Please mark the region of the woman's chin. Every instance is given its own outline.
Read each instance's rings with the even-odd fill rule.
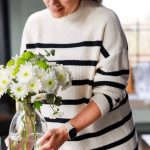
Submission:
[[[61,10],[50,10],[51,14],[54,18],[60,18],[65,16],[65,15],[63,11],[63,9],[59,9]]]

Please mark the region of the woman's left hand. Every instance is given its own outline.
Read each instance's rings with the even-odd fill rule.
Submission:
[[[60,126],[62,127],[51,129],[53,130],[50,130],[41,138],[39,142],[40,142],[41,145],[40,150],[58,150],[64,143],[64,142],[68,140],[68,134],[66,128],[64,126]]]

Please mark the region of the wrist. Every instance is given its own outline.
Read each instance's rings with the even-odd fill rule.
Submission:
[[[61,126],[61,131],[64,136],[64,138],[67,140],[65,141],[69,140],[68,132],[65,126],[63,126],[65,125]]]
[[[67,133],[68,137],[68,140],[71,140],[75,138],[77,134],[77,131],[75,127],[69,122],[68,122],[64,124],[64,128],[66,128]]]

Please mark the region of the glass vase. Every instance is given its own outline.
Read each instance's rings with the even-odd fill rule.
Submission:
[[[37,150],[41,147],[40,146],[38,142],[38,139],[41,138],[48,128],[46,122],[44,118],[39,111],[34,109],[33,106],[29,103],[21,103],[22,109],[21,109],[18,111],[17,111],[12,120],[10,125],[9,134],[9,150]]]

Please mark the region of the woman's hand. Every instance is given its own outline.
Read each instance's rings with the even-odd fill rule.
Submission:
[[[64,143],[64,142],[68,140],[68,135],[67,130],[64,126],[60,126],[62,127],[51,129],[53,130],[49,130],[39,141],[41,145],[40,150],[58,150]]]

